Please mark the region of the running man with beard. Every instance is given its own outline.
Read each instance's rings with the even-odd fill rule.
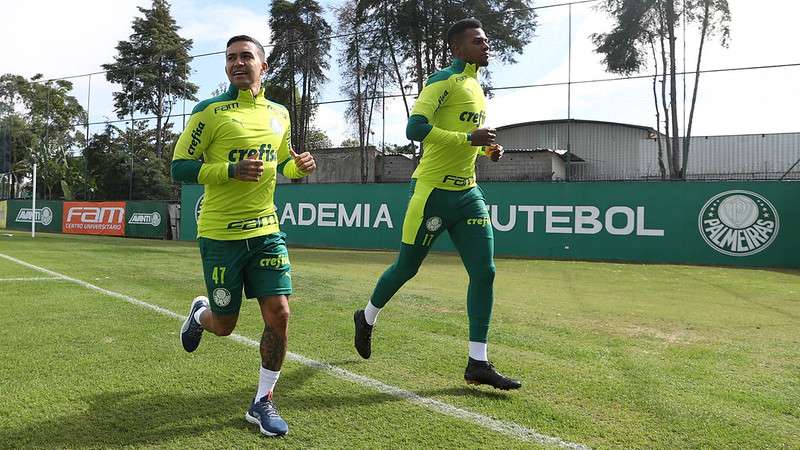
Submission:
[[[176,145],[171,170],[174,181],[204,184],[204,199],[198,223],[198,238],[208,296],[197,296],[191,304],[189,314],[181,329],[181,342],[187,352],[195,351],[205,330],[219,336],[231,335],[236,325],[242,300],[242,288],[247,298],[257,298],[264,324],[260,347],[261,363],[258,389],[245,415],[247,421],[259,425],[262,434],[273,436],[286,435],[289,426],[280,416],[273,402],[272,395],[287,349],[289,309],[288,296],[292,294],[291,270],[284,234],[280,232],[273,198],[277,172],[289,178],[301,178],[316,169],[314,158],[307,152],[296,154],[291,146],[290,118],[286,108],[266,99],[261,79],[268,69],[263,46],[250,36],[235,36],[227,42],[225,71],[231,83],[227,92],[198,104]]]

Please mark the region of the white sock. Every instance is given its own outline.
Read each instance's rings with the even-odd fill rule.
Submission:
[[[278,379],[281,371],[273,371],[260,367],[260,373],[258,390],[254,400],[254,402],[259,400],[265,396],[271,394]]]
[[[374,306],[370,300],[366,306],[364,311],[365,317],[367,323],[372,326],[374,324],[381,309]]]
[[[194,318],[196,322],[202,325],[202,323],[200,320],[200,318],[202,314],[207,308],[208,307],[202,307],[196,311],[194,315]]]
[[[479,342],[469,341],[469,357],[475,360],[482,361],[488,361],[487,352],[487,348],[488,344]]]

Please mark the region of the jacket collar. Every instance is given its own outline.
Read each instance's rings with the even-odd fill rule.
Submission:
[[[230,83],[227,93],[231,98],[235,99],[240,102],[244,103],[257,104],[262,104],[266,103],[265,91],[263,85],[257,95],[253,96],[251,91],[248,89],[240,90],[234,85]]]
[[[463,73],[476,79],[478,74],[479,68],[476,64],[472,63],[468,63],[461,59],[456,57],[452,60],[451,68],[457,73]]]

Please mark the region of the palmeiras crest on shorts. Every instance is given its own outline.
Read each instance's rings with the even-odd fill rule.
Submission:
[[[230,291],[225,288],[215,288],[212,293],[213,300],[218,307],[224,307],[230,304],[231,300],[231,295]]]
[[[437,216],[433,216],[433,217],[428,218],[425,225],[428,231],[432,233],[438,231],[441,227],[443,223],[442,219],[441,218]]]
[[[770,246],[778,236],[780,222],[777,210],[766,198],[754,192],[742,190],[733,190],[720,193],[708,200],[701,210],[698,219],[699,231],[706,243],[715,250],[726,255],[739,257],[752,255],[761,252]]]

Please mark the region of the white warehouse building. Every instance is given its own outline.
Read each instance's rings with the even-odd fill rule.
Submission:
[[[636,180],[660,178],[658,159],[658,133],[651,127],[600,121],[571,119],[528,122],[497,127],[497,141],[505,146],[509,162],[505,158],[495,167],[485,161],[478,163],[478,180],[497,180],[510,179],[503,175],[502,165],[515,162],[515,171],[528,171],[527,175],[517,173],[515,179],[564,179],[568,170],[570,180]],[[769,134],[691,137],[687,179],[800,179],[800,133]],[[519,156],[526,153],[545,153],[554,154],[552,170],[535,165],[523,169]],[[568,147],[572,156],[568,162],[565,157]]]

